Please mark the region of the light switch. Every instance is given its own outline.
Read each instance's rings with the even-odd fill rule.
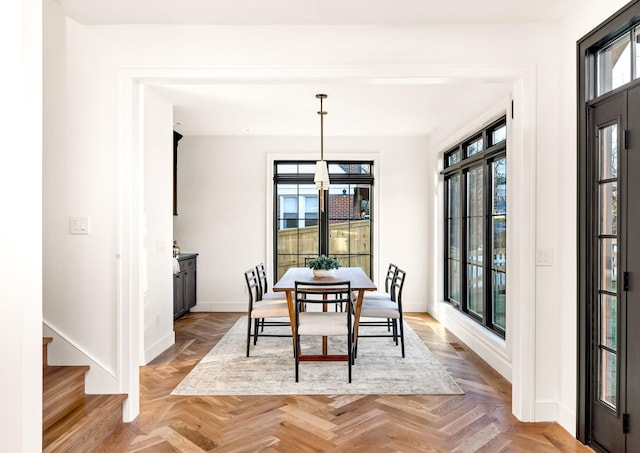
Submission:
[[[89,230],[89,216],[73,216],[69,218],[69,233],[76,235],[88,235],[90,231]]]

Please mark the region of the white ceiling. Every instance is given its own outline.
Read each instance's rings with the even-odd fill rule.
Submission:
[[[290,80],[260,85],[241,83],[162,84],[154,86],[163,96],[174,104],[175,129],[185,135],[317,135],[319,131],[319,102],[315,97],[315,93],[326,93],[329,97],[324,101],[325,119],[325,135],[428,135],[436,127],[471,105],[477,108],[487,108],[510,94],[511,82],[506,80],[408,80],[383,81],[375,80],[344,81],[333,80]],[[576,0],[283,0],[110,0],[56,0],[70,17],[84,24],[195,24],[240,25],[274,24],[285,25],[478,23],[557,21],[570,11]]]
[[[455,115],[470,105],[488,107],[507,96],[511,88],[511,83],[473,81],[450,83],[426,84],[376,84],[363,81],[339,84],[332,80],[332,83],[263,85],[233,84],[203,85],[164,85],[156,87],[162,96],[174,103],[174,119],[182,124],[176,124],[174,129],[185,135],[252,135],[301,136],[318,135],[320,130],[320,103],[314,94],[323,93],[329,95],[323,102],[325,135],[346,136],[404,136],[427,135],[449,115]]]
[[[569,12],[579,0],[178,0],[57,0],[71,18],[85,24],[215,24],[226,25],[287,24],[294,25],[327,24],[410,24],[465,23],[528,22],[553,21]]]

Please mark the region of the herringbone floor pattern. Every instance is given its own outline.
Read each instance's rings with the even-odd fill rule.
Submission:
[[[133,423],[124,425],[101,446],[100,451],[109,452],[307,452],[591,452],[555,423],[520,423],[511,414],[511,385],[426,314],[407,314],[406,320],[456,380],[467,395],[443,396],[416,395],[410,396],[376,395],[325,396],[195,397],[171,396],[170,392],[238,319],[239,314],[219,313],[191,313],[176,322],[176,344],[147,366],[141,368],[141,413]]]

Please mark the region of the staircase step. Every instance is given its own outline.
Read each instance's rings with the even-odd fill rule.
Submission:
[[[43,371],[43,430],[47,429],[79,406],[83,404],[85,397],[85,373],[89,370],[90,366],[47,366]]]
[[[53,341],[53,338],[49,337],[43,337],[43,368],[45,368],[48,364],[48,347],[47,345]]]
[[[86,395],[82,404],[43,432],[43,452],[85,452],[92,451],[107,438],[109,434],[122,424],[122,405],[127,395],[116,394],[118,395]]]

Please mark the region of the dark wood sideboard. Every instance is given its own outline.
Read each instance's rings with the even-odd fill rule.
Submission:
[[[173,289],[174,321],[190,311],[191,308],[196,305],[197,269],[197,259],[198,253],[181,253],[178,259],[180,266],[180,272],[174,274]]]

